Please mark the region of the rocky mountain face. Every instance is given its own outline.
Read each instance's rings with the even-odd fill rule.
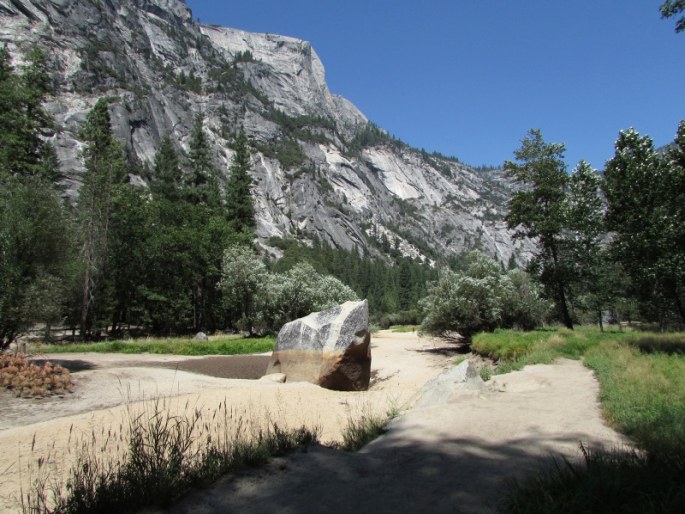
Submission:
[[[452,159],[419,151],[393,139],[374,125],[350,102],[328,91],[323,64],[309,42],[287,37],[198,24],[182,0],[0,0],[0,44],[6,44],[16,66],[32,44],[46,48],[56,91],[47,106],[58,126],[52,138],[72,195],[78,188],[82,163],[78,130],[95,101],[105,95],[113,99],[110,110],[115,132],[130,157],[140,162],[140,172],[130,177],[144,185],[160,141],[168,135],[185,153],[196,113],[203,112],[217,167],[227,173],[232,153],[229,142],[242,126],[253,145],[253,190],[258,216],[257,237],[265,247],[270,237],[296,236],[304,240],[314,237],[346,249],[365,249],[377,255],[393,247],[406,255],[428,259],[443,255],[457,255],[477,247],[506,264],[513,254],[526,255],[526,249],[513,242],[503,220],[511,185],[499,170],[475,170]]]

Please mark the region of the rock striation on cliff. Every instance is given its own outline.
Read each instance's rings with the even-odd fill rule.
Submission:
[[[515,253],[519,259],[528,250],[514,243],[504,221],[505,206],[512,187],[499,170],[475,170],[456,160],[410,148],[369,122],[352,103],[328,91],[323,64],[310,43],[294,38],[198,24],[182,0],[0,0],[0,44],[6,44],[16,64],[33,44],[47,48],[55,91],[47,106],[57,122],[52,139],[66,177],[65,184],[72,197],[79,186],[82,167],[78,129],[92,105],[102,96],[112,97],[111,112],[116,135],[141,170],[130,178],[144,186],[147,172],[162,139],[168,135],[186,152],[195,113],[203,112],[217,167],[226,173],[232,154],[230,143],[235,133],[243,126],[253,146],[253,190],[257,211],[257,237],[265,247],[270,237],[297,236],[305,240],[315,237],[341,248],[383,253],[389,244],[405,255],[428,260],[440,255],[457,255],[477,247],[506,264]]]

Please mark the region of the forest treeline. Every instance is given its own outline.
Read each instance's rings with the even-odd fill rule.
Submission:
[[[214,166],[201,114],[196,118],[186,156],[180,153],[172,140],[164,139],[148,171],[149,189],[128,184],[128,176],[141,173],[141,165],[128,157],[112,133],[108,106],[116,98],[101,98],[89,112],[79,134],[84,143],[82,183],[75,202],[68,202],[61,188],[60,166],[48,138],[56,128],[41,104],[51,91],[45,56],[38,48],[30,51],[21,70],[13,70],[7,50],[0,49],[1,154],[0,165],[0,338],[4,346],[35,324],[68,328],[76,338],[91,339],[132,329],[142,333],[164,335],[225,329],[278,330],[278,323],[339,300],[368,297],[374,312],[411,311],[436,272],[421,263],[397,257],[396,265],[325,246],[316,240],[311,248],[286,240],[272,240],[272,244],[282,249],[285,257],[272,263],[258,256],[253,247],[255,216],[250,190],[250,146],[243,132],[238,130],[232,144],[233,155],[227,180]],[[235,265],[241,258],[253,263],[239,284]],[[300,297],[286,300],[288,287]],[[302,262],[310,262],[315,268],[302,270]],[[409,312],[410,321],[416,322],[416,312]],[[326,291],[325,297],[315,292],[316,288]]]
[[[132,329],[147,334],[165,335],[231,329],[274,331],[286,320],[345,299],[366,298],[379,325],[424,322],[424,329],[435,332],[460,331],[467,333],[504,326],[532,327],[544,321],[560,320],[571,328],[577,322],[601,321],[609,311],[615,319],[657,321],[662,327],[685,322],[683,291],[685,276],[685,122],[681,123],[674,143],[664,150],[656,150],[650,138],[630,129],[620,133],[615,154],[601,174],[582,161],[570,174],[563,159],[564,145],[546,143],[539,131],[531,130],[504,169],[519,186],[510,200],[507,223],[517,236],[531,238],[538,248],[526,271],[508,270],[480,253],[444,261],[433,267],[392,251],[382,257],[330,247],[313,237],[309,246],[290,239],[271,238],[267,243],[284,254],[277,260],[267,260],[253,247],[255,215],[250,189],[250,145],[242,130],[236,130],[232,143],[233,155],[226,178],[214,166],[202,115],[196,116],[187,153],[179,152],[175,141],[165,138],[146,174],[149,188],[128,184],[128,176],[141,173],[141,164],[128,157],[112,134],[108,106],[116,98],[102,98],[92,107],[80,129],[84,166],[78,197],[70,203],[61,189],[60,165],[49,141],[56,128],[42,104],[52,90],[43,51],[32,48],[20,70],[14,70],[7,50],[0,49],[0,339],[3,347],[34,325],[67,327],[76,338],[91,339]]]

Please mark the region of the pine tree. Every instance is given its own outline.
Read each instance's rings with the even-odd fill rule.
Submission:
[[[151,183],[151,190],[154,196],[158,198],[163,198],[172,201],[179,201],[181,198],[181,179],[182,175],[178,155],[170,138],[167,137],[162,140],[160,148],[155,157],[153,171],[153,179]]]
[[[92,330],[95,319],[95,310],[98,305],[98,288],[104,275],[104,265],[107,259],[109,228],[112,212],[113,199],[125,176],[125,163],[122,150],[112,135],[107,99],[102,98],[96,103],[89,113],[80,131],[80,135],[85,142],[83,184],[79,193],[78,210],[83,243],[81,255],[83,270],[81,296],[80,329],[82,338],[86,338]]]
[[[28,63],[18,76],[12,68],[9,54],[5,48],[0,48],[0,175],[37,175],[46,170],[41,165],[45,147],[43,137],[48,129],[52,128],[53,120],[41,105],[50,91],[50,82],[46,64],[46,58],[43,51],[34,46],[26,56]]]
[[[204,131],[204,116],[198,112],[191,134],[191,139],[186,173],[184,180],[186,201],[195,205],[205,205],[212,208],[217,208],[220,204],[217,174],[212,162],[209,142]]]
[[[252,180],[249,174],[251,165],[249,149],[245,133],[241,130],[235,140],[233,157],[231,162],[229,179],[227,185],[227,217],[232,228],[238,233],[251,234],[255,226],[255,213],[251,190]]]

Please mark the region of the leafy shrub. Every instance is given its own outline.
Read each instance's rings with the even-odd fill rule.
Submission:
[[[475,332],[494,330],[499,327],[510,327],[515,325],[530,328],[541,324],[548,309],[547,303],[541,300],[537,290],[525,272],[518,270],[505,275],[497,262],[478,251],[473,251],[465,257],[465,272],[446,271],[436,284],[430,288],[428,296],[418,303],[425,315],[421,327],[422,331],[436,335],[445,335],[451,332],[457,332],[468,341]]]
[[[14,355],[0,355],[0,386],[13,391],[17,396],[26,397],[40,397],[63,394],[72,391],[73,381],[68,370],[59,365],[45,362],[42,367],[29,362],[25,354],[18,354]]]

